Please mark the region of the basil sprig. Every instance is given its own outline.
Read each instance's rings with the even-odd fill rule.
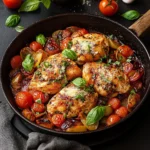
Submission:
[[[42,34],[40,34],[36,36],[36,41],[42,45],[45,45],[46,41],[46,39],[44,35]]]
[[[86,81],[82,78],[79,77],[75,79],[71,82],[76,86],[79,87],[85,87],[86,85]]]
[[[22,26],[18,26],[14,29],[18,32],[22,32],[24,29],[24,27]]]
[[[31,54],[28,54],[25,58],[23,62],[22,63],[23,68],[27,71],[31,71],[33,67],[34,63],[34,62],[33,58]]]
[[[6,20],[5,25],[8,27],[12,27],[16,26],[19,22],[20,20],[20,16],[15,14],[14,15],[10,15]]]
[[[48,10],[49,6],[50,8],[51,0],[26,0],[21,6],[18,11],[19,12],[29,12],[37,10],[39,7],[40,3],[44,3],[43,4]]]
[[[77,56],[76,53],[72,50],[68,49],[64,49],[62,52],[63,56],[72,60],[77,60]]]
[[[128,20],[134,20],[139,18],[140,17],[140,13],[138,11],[134,10],[130,10],[126,12],[121,15],[122,17]]]
[[[90,125],[94,124],[103,118],[105,113],[105,108],[106,110],[105,106],[97,106],[92,109],[91,110],[88,114],[86,118],[86,125]]]

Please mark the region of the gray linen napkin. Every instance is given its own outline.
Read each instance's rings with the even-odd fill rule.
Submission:
[[[12,117],[13,117],[14,113],[11,109],[9,105],[4,101],[2,103],[0,100],[0,150],[23,150],[27,149],[28,150],[90,150],[90,148],[79,143],[74,141],[69,141],[61,138],[43,134],[35,132],[30,133],[27,142],[26,141],[15,129],[11,124],[10,122]]]

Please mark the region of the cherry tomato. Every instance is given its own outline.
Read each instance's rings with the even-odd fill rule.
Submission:
[[[16,95],[16,99],[15,97],[16,105],[17,103],[18,107],[22,108],[22,109],[31,107],[33,103],[33,98],[31,94],[29,92],[25,91],[20,91],[22,92],[18,92]]]
[[[43,48],[43,46],[39,43],[35,41],[34,41],[30,43],[29,47],[34,51],[38,51],[38,50]]]
[[[115,14],[118,10],[118,5],[116,1],[112,0],[103,0],[101,1],[100,1],[99,5],[99,9],[103,15],[104,14],[106,16],[111,16]]]
[[[22,114],[24,117],[33,122],[35,121],[35,117],[31,110],[30,111],[27,107],[27,109],[23,109]]]
[[[133,68],[133,64],[131,63],[125,62],[127,63],[123,63],[123,70],[125,74],[128,74]]]
[[[60,126],[64,123],[65,119],[63,115],[64,114],[54,114],[52,117],[52,122],[55,126],[60,127],[62,127]]]
[[[84,28],[80,29],[73,33],[71,36],[73,38],[77,37],[82,36],[88,33],[89,32],[85,29]]]
[[[49,55],[53,55],[60,52],[60,48],[58,44],[56,43],[54,39],[50,38],[48,38],[48,39],[44,48],[44,49]]]
[[[18,8],[21,6],[22,0],[3,0],[3,4],[4,3],[6,7],[11,8],[13,9]]]
[[[137,70],[132,70],[132,71],[128,73],[129,80],[132,82],[139,80],[142,76],[144,72],[143,68],[141,68]]]
[[[68,30],[63,30],[62,33],[62,40],[66,38],[71,36],[71,32]]]
[[[112,98],[108,101],[108,105],[109,105],[115,110],[120,107],[121,103],[119,99],[117,98]]]
[[[111,115],[107,118],[106,123],[108,126],[111,125],[112,125],[120,121],[120,117],[116,114],[113,114]]]
[[[123,118],[127,116],[128,112],[128,109],[126,107],[122,106],[115,111],[115,112],[118,116]]]
[[[60,49],[63,50],[66,48],[68,48],[68,44],[71,40],[71,37],[68,37],[66,38],[60,42]]]
[[[44,104],[34,103],[33,104],[31,108],[34,112],[38,112],[41,113],[45,111],[45,107]]]
[[[22,63],[22,61],[21,56],[18,55],[14,56],[11,60],[11,67],[14,69],[21,67]]]
[[[134,52],[133,51],[129,46],[125,45],[120,45],[122,46],[119,46],[117,50],[125,57],[129,57],[129,56],[133,55]]]
[[[71,27],[67,27],[66,30],[71,31],[69,32],[73,33],[80,29],[79,27],[73,26],[69,26]]]
[[[135,90],[136,91],[140,90],[142,87],[142,82],[140,81],[134,81],[136,82],[132,82],[132,86]]]

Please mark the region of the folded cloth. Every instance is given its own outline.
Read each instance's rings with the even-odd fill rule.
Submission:
[[[33,132],[29,134],[29,137],[27,141],[27,150],[90,150],[90,148],[86,146],[74,141],[69,141],[58,137],[50,136],[52,135],[47,135],[35,132]]]
[[[6,101],[0,101],[0,150],[41,150],[90,150],[90,148],[79,143],[74,141],[69,141],[61,138],[43,134],[35,132],[30,133],[27,142],[26,141],[15,129],[11,124],[11,122],[10,122],[14,114],[10,107],[7,103]]]

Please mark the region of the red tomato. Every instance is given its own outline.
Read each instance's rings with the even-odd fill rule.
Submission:
[[[3,0],[3,4],[4,3],[6,7],[11,8],[13,9],[18,8],[21,6],[22,0]]]
[[[123,63],[123,70],[125,74],[128,74],[133,68],[133,64],[131,63],[125,62],[127,63]]]
[[[62,127],[60,126],[64,123],[65,119],[63,115],[64,114],[54,114],[52,117],[52,122],[55,126],[60,127]]]
[[[118,5],[116,1],[112,0],[103,0],[101,1],[100,1],[99,5],[99,9],[103,15],[104,14],[106,16],[111,16],[115,14],[118,10]]]
[[[123,118],[127,116],[128,112],[128,109],[126,107],[122,106],[115,111],[115,112],[118,116]]]
[[[33,98],[31,94],[29,92],[25,91],[20,91],[22,92],[18,92],[16,95],[16,99],[15,97],[16,105],[17,103],[18,107],[22,108],[22,109],[31,107],[33,103]]]
[[[30,43],[29,47],[34,51],[38,51],[38,50],[43,48],[43,46],[39,43],[35,41],[34,41]]]
[[[21,56],[18,55],[14,56],[11,60],[11,67],[14,69],[18,68],[22,66],[22,61]]]
[[[132,82],[132,85],[136,91],[140,90],[142,87],[143,86],[141,81],[134,81],[136,82]]]
[[[71,36],[73,38],[81,36],[87,34],[89,32],[85,29],[83,28],[81,29],[80,29],[73,33]]]
[[[143,68],[141,68],[137,70],[133,70],[129,73],[128,74],[129,80],[132,82],[139,80],[142,76],[144,72]]]
[[[119,99],[117,98],[111,98],[108,102],[109,105],[115,110],[120,107],[121,103]]]
[[[42,104],[43,103],[45,103],[49,100],[49,96],[40,91],[30,91],[31,95],[32,93],[33,99],[35,102],[37,99],[41,99]]]
[[[106,123],[108,126],[116,123],[120,121],[120,118],[117,114],[113,114],[111,115],[107,118]]]
[[[45,111],[45,107],[44,104],[34,103],[33,104],[31,108],[34,112],[38,112],[41,113]]]
[[[63,30],[62,33],[62,40],[66,38],[71,36],[71,32],[68,30]]]
[[[71,40],[71,37],[68,37],[66,38],[60,42],[60,49],[63,50],[66,48],[68,48],[68,44]]]
[[[129,56],[133,55],[134,52],[133,51],[129,46],[125,45],[120,45],[122,46],[119,46],[117,50],[125,57],[129,57]]]

